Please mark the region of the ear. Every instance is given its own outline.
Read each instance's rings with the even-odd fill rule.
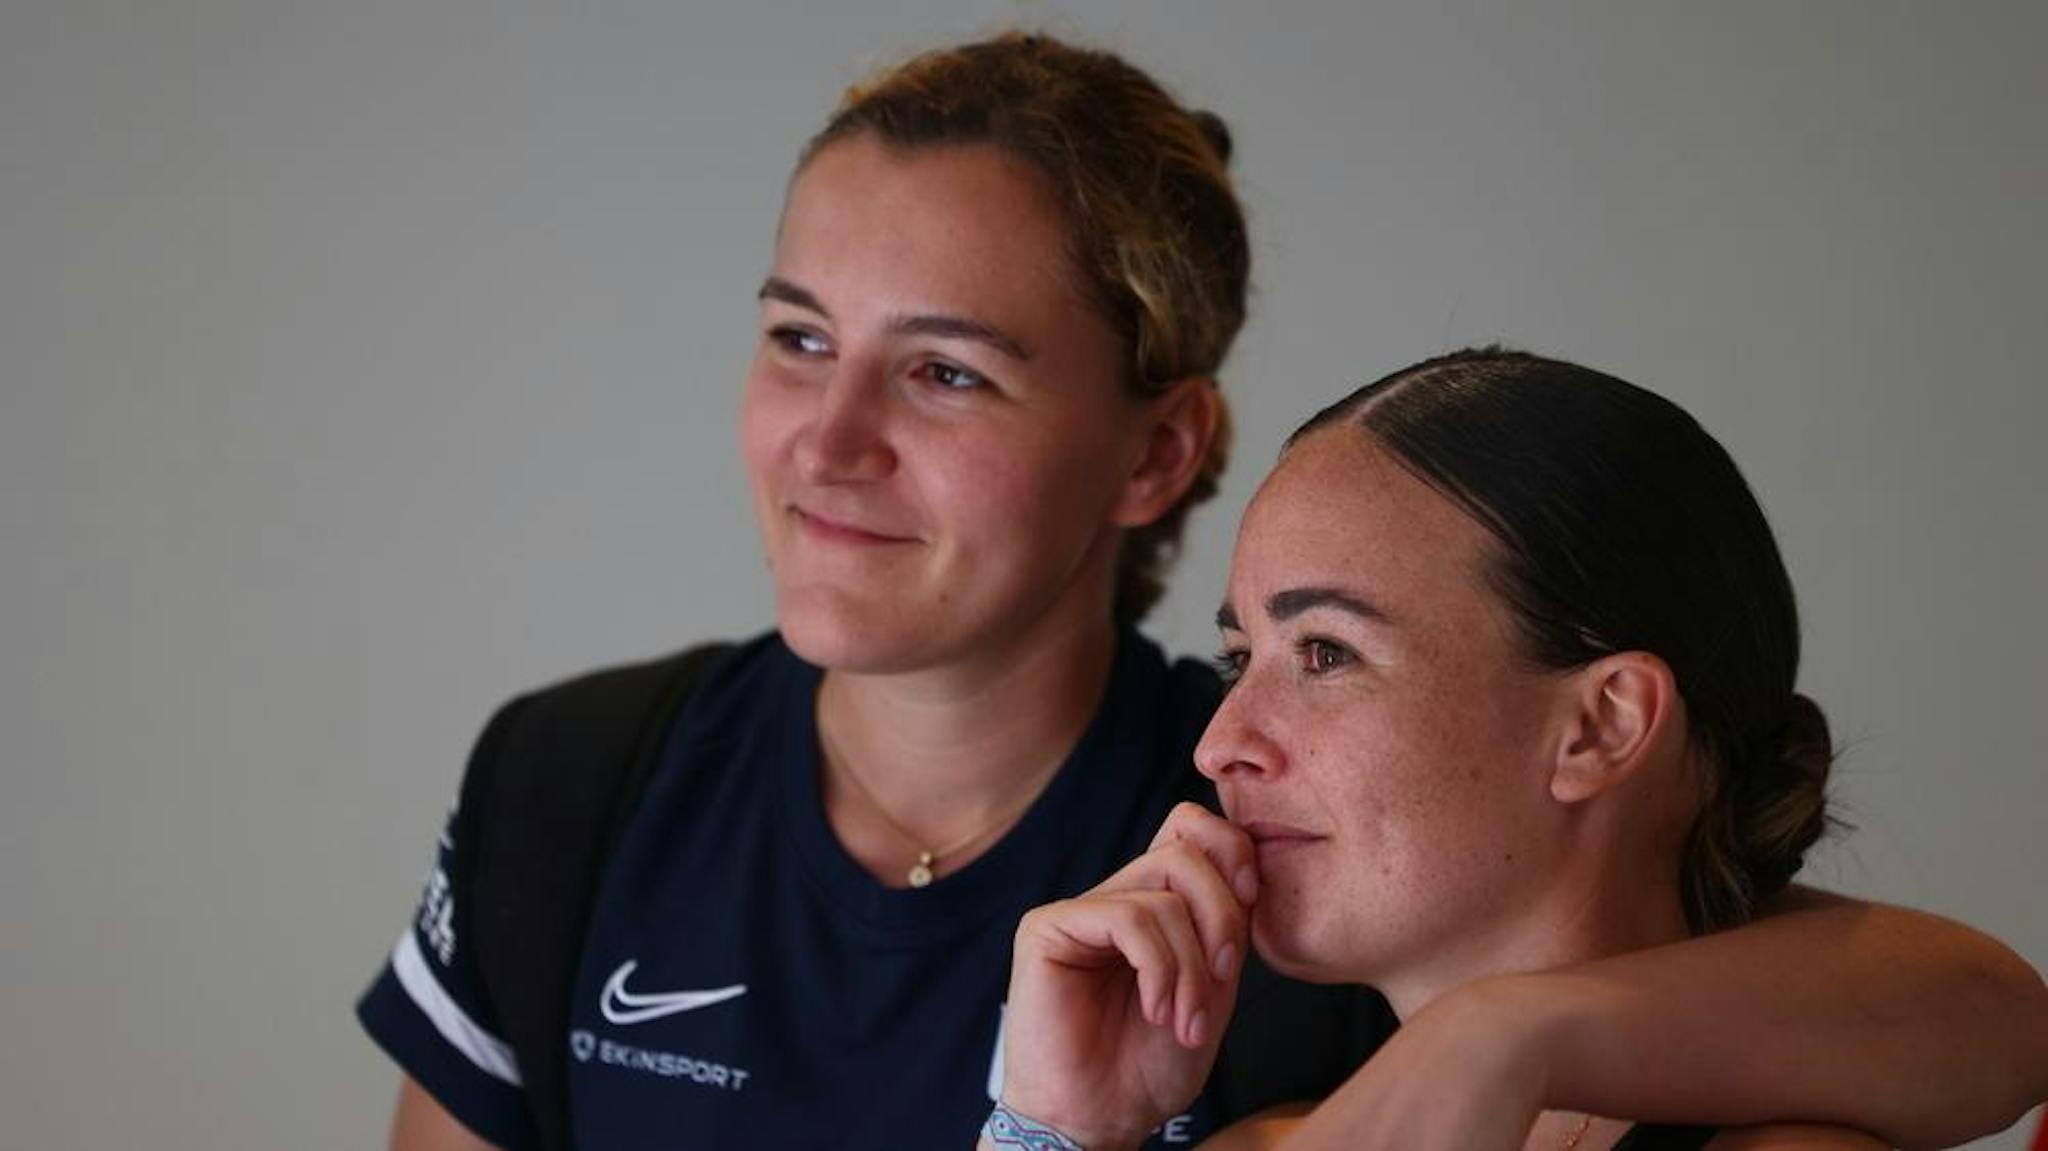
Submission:
[[[1646,652],[1632,651],[1604,657],[1574,672],[1564,704],[1569,709],[1550,784],[1550,793],[1559,803],[1576,803],[1591,799],[1634,777],[1682,727],[1681,702],[1672,673],[1663,660]]]
[[[1152,523],[1176,505],[1196,479],[1216,437],[1223,433],[1224,405],[1213,380],[1206,377],[1190,377],[1173,382],[1165,391],[1145,398],[1138,456],[1114,508],[1114,520],[1121,527],[1138,527]]]

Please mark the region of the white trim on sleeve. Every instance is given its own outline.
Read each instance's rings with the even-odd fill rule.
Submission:
[[[443,1037],[482,1071],[512,1086],[522,1085],[513,1050],[502,1040],[477,1024],[440,984],[427,962],[413,931],[408,928],[395,948],[391,960],[394,973],[407,994]]]

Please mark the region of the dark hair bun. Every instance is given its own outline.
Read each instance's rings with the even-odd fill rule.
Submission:
[[[1788,702],[1784,718],[1757,752],[1761,758],[1754,770],[1741,776],[1735,822],[1737,864],[1751,877],[1755,898],[1765,898],[1785,888],[1802,866],[1806,851],[1818,841],[1831,822],[1825,791],[1835,754],[1828,723],[1820,707],[1807,696],[1794,692]]]
[[[1207,110],[1196,110],[1193,116],[1201,132],[1221,161],[1227,166],[1231,160],[1233,151],[1233,137],[1225,121],[1215,113]]]

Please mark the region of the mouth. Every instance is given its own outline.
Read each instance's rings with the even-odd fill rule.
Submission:
[[[1240,827],[1252,840],[1262,862],[1272,855],[1288,854],[1323,842],[1327,837],[1293,825],[1263,820],[1253,820],[1240,823]]]
[[[916,537],[892,533],[854,522],[834,518],[791,504],[788,512],[801,531],[809,536],[827,542],[845,545],[871,546],[916,543]]]

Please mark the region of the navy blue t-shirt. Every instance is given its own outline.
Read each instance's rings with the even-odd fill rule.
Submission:
[[[1029,907],[1085,891],[1144,848],[1175,801],[1213,796],[1191,766],[1191,749],[1215,702],[1215,679],[1195,663],[1170,666],[1152,643],[1126,630],[1098,713],[1064,765],[1016,826],[977,860],[921,889],[886,888],[853,862],[828,828],[821,801],[814,701],[821,674],[772,636],[750,644],[699,690],[677,722],[602,883],[572,997],[568,1046],[572,1129],[581,1148],[969,1147],[1001,1084],[1000,1029],[1015,923]],[[478,1134],[508,1149],[532,1145],[515,1064],[455,932],[447,837],[415,922],[359,1008],[365,1027],[432,1096]],[[1192,1144],[1237,1117],[1272,1101],[1326,1091],[1362,1059],[1378,1035],[1354,1035],[1342,1056],[1313,1054],[1285,1013],[1329,1015],[1323,1001],[1292,998],[1306,990],[1257,968],[1247,973],[1242,1014],[1257,1015],[1261,995],[1282,1007],[1250,1022],[1253,1037],[1227,1037],[1222,1062],[1258,1063],[1256,1079],[1289,1084],[1235,1089],[1225,1066],[1195,1105],[1155,1135],[1154,1147]]]

